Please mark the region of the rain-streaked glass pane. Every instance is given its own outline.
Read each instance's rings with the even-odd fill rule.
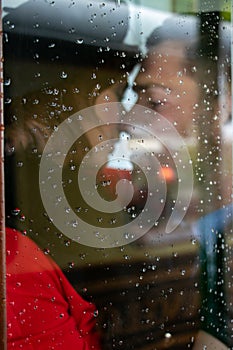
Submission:
[[[231,64],[231,1],[120,0],[112,1],[31,0],[25,1],[6,0],[2,2],[4,98],[4,118],[5,128],[4,147],[6,243],[7,349],[91,349],[115,350],[190,349],[229,349],[233,348],[232,329],[232,142],[233,138]]]

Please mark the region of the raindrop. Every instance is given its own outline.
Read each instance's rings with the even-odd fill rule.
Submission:
[[[170,88],[166,88],[165,91],[166,95],[170,95],[171,93],[171,89]]]
[[[73,94],[74,93],[78,94],[80,91],[78,88],[74,88],[73,90]]]
[[[62,71],[60,76],[62,79],[66,79],[68,75],[67,74],[66,72]]]
[[[79,256],[81,260],[84,260],[86,258],[86,254],[84,253],[80,253]]]
[[[21,215],[20,218],[21,223],[22,222],[25,221],[25,215]]]
[[[70,246],[71,242],[69,240],[65,240],[64,242],[65,246],[68,246],[66,247]]]
[[[36,147],[32,149],[32,152],[33,154],[37,154],[38,153],[38,149]]]
[[[125,260],[130,260],[130,256],[129,255],[125,255],[123,256]]]
[[[12,102],[11,98],[6,98],[4,102],[6,104],[10,104]]]
[[[75,32],[75,30],[76,29],[73,28],[69,29],[69,33],[71,33],[71,34]]]
[[[5,86],[9,86],[11,83],[11,78],[5,78],[4,83]]]
[[[127,232],[125,233],[124,234],[124,238],[128,240],[130,238],[130,234]]]
[[[11,21],[7,21],[7,23],[9,27],[9,29],[14,29],[15,27],[15,25],[11,23],[9,22]]]
[[[23,166],[23,162],[22,161],[18,161],[17,163],[17,167],[22,167]]]
[[[104,99],[105,101],[109,101],[109,96],[107,95],[105,95]]]
[[[18,216],[17,215],[20,213],[20,209],[18,208],[16,208],[11,211],[12,215]]]
[[[78,39],[77,39],[76,43],[79,44],[83,44],[83,40],[84,39],[80,38]]]
[[[15,147],[13,146],[9,146],[9,148],[8,146],[6,150],[8,154],[10,154],[14,153],[15,149]]]
[[[70,164],[70,170],[73,171],[77,168],[76,167],[73,163],[71,166]]]
[[[70,269],[74,268],[75,264],[74,262],[69,262],[68,265]]]
[[[172,335],[170,332],[166,332],[165,334],[165,338],[168,339],[169,339],[173,336]]]
[[[74,228],[78,227],[78,222],[77,221],[73,221],[72,223],[72,227],[74,227]]]
[[[93,313],[94,318],[95,317],[98,317],[98,310],[95,310]]]

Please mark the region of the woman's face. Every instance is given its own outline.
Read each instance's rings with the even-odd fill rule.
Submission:
[[[149,54],[142,64],[142,68],[135,81],[135,85],[134,89],[138,95],[138,99],[137,103],[145,106],[156,111],[171,122],[182,136],[188,136],[191,134],[193,127],[192,123],[195,117],[198,101],[198,87],[194,77],[188,72],[184,62],[184,50],[181,44],[167,41],[156,46]],[[195,66],[192,71],[195,72]]]

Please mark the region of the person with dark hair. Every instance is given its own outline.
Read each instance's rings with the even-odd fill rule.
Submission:
[[[227,339],[224,326],[226,321],[224,298],[224,267],[220,259],[224,238],[228,231],[228,226],[232,221],[232,172],[229,168],[232,163],[232,135],[226,139],[224,124],[229,116],[230,78],[230,26],[219,24],[219,34],[214,30],[210,39],[210,33],[201,33],[200,20],[183,15],[166,20],[161,27],[154,29],[147,41],[147,51],[135,69],[128,78],[128,86],[117,85],[107,93],[111,98],[110,102],[121,101],[126,110],[133,116],[138,104],[155,111],[158,116],[165,117],[174,127],[182,137],[188,148],[193,151],[191,155],[195,173],[195,180],[191,203],[187,211],[185,219],[189,229],[188,236],[191,231],[200,242],[200,257],[203,279],[200,284],[202,301],[204,306],[204,320],[201,325],[202,329],[198,334],[195,349],[210,348],[226,349]],[[143,133],[145,118],[142,123],[138,120],[131,130],[133,135],[145,141]],[[160,162],[165,161],[166,169],[170,168],[169,160],[170,154],[164,149],[157,154]],[[177,198],[169,198],[169,192],[166,198],[166,205],[170,202],[172,211]],[[154,128],[156,137],[156,124],[150,116],[147,123]],[[219,49],[218,56],[214,56],[215,44]],[[165,221],[171,212],[164,211]],[[204,52],[205,46],[209,46],[210,52]],[[177,175],[175,182],[180,183]],[[164,135],[170,138],[164,129]],[[164,232],[162,226],[160,234]],[[176,145],[174,141],[174,150]]]
[[[216,32],[212,33],[212,37],[207,33],[201,33],[200,24],[197,20],[187,19],[181,17],[167,20],[162,27],[155,30],[150,36],[147,42],[148,51],[141,65],[139,73],[135,79],[133,88],[137,96],[137,103],[149,108],[160,114],[172,123],[187,144],[190,136],[196,155],[192,155],[195,173],[195,181],[193,195],[190,206],[193,217],[187,216],[185,220],[193,224],[195,233],[200,243],[201,279],[200,285],[202,304],[200,313],[203,319],[201,323],[201,330],[197,335],[194,348],[199,349],[203,347],[211,348],[226,349],[229,340],[227,336],[227,318],[225,311],[224,268],[222,246],[228,231],[228,226],[232,221],[232,176],[226,165],[227,162],[232,163],[228,147],[223,133],[224,125],[229,113],[229,107],[226,102],[229,97],[229,45],[224,36],[229,37],[229,30],[220,27],[216,42]],[[216,45],[219,44],[218,61],[214,55],[216,48],[209,48],[209,52],[204,52],[206,46]],[[215,189],[207,190],[212,183],[216,184]],[[196,176],[200,172],[200,177]],[[220,244],[219,237],[222,239]]]
[[[151,48],[147,56],[143,62],[141,69],[135,81],[134,89],[138,96],[137,103],[145,106],[157,112],[170,121],[182,136],[191,136],[192,132],[192,124],[195,119],[198,96],[199,91],[197,81],[192,77],[195,73],[195,63],[186,59],[186,53],[185,44],[177,40],[167,40]]]

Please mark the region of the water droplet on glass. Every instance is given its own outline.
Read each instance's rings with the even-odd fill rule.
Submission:
[[[83,39],[82,38],[78,38],[80,39],[77,39],[76,43],[78,44],[82,44],[83,43]]]
[[[60,76],[62,79],[66,79],[68,75],[67,74],[66,72],[62,71]]]
[[[169,332],[166,332],[165,335],[164,335],[166,339],[170,339],[172,336],[173,335]]]
[[[65,246],[70,246],[71,242],[69,240],[65,240],[64,242]]]
[[[68,265],[70,269],[74,268],[75,264],[74,262],[69,262]]]
[[[11,98],[5,98],[4,103],[6,104],[10,104],[12,102]]]
[[[20,218],[21,223],[22,222],[25,221],[25,215],[21,215]]]
[[[130,238],[130,234],[127,232],[125,233],[124,234],[124,238],[128,240]]]
[[[11,211],[12,215],[18,216],[17,215],[20,213],[20,209],[18,208],[16,208]]]
[[[71,166],[70,164],[70,170],[73,171],[77,168],[76,167],[73,163]]]
[[[69,31],[69,33],[72,33],[70,34],[75,33],[75,28],[70,28]]]
[[[9,86],[11,83],[11,78],[5,78],[4,83],[5,86]]]
[[[95,317],[98,317],[98,310],[95,310],[93,313],[94,318]]]

